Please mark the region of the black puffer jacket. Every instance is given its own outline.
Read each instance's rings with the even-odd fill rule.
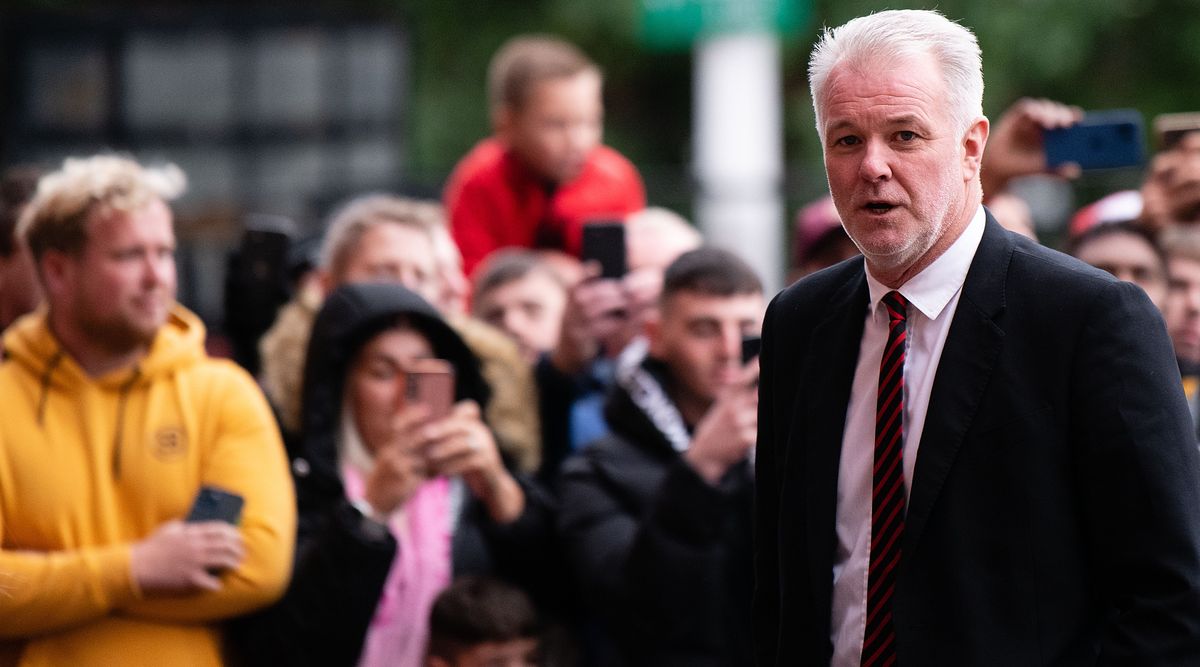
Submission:
[[[751,635],[753,478],[748,462],[731,467],[717,488],[708,484],[681,458],[691,434],[663,388],[666,368],[652,359],[618,370],[617,384],[607,403],[606,416],[612,432],[565,463],[561,477],[560,532],[587,606],[605,623],[622,656],[613,664],[699,667],[752,664]]]
[[[302,435],[291,453],[300,515],[296,557],[292,581],[281,602],[255,615],[235,622],[229,631],[231,660],[253,665],[355,665],[397,549],[393,536],[365,530],[361,516],[346,500],[338,466],[337,439],[345,378],[356,353],[373,336],[393,326],[401,316],[428,339],[436,356],[450,361],[455,368],[457,398],[486,403],[489,391],[479,372],[479,364],[462,341],[427,302],[397,284],[359,284],[340,287],[326,301],[316,319],[309,344],[305,370]],[[498,527],[468,493],[452,542],[453,574],[491,573],[524,587],[538,599],[542,589],[555,584],[546,581],[547,563],[551,558],[552,513],[547,495],[522,481],[526,496],[526,511],[514,524]]]

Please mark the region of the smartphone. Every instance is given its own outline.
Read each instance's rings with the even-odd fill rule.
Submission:
[[[601,278],[622,278],[627,272],[625,226],[623,222],[615,220],[585,222],[582,232],[582,245],[581,258],[584,262],[597,261],[601,267]]]
[[[244,501],[241,495],[213,486],[206,485],[200,489],[185,520],[190,523],[213,521],[221,521],[237,526],[240,522]]]
[[[741,359],[743,365],[747,364],[752,360],[759,355],[761,348],[761,337],[756,335],[751,336],[743,336],[741,344]]]
[[[1153,126],[1158,146],[1162,150],[1167,150],[1172,148],[1188,133],[1200,131],[1200,112],[1161,114],[1154,119]]]
[[[1055,167],[1068,163],[1074,163],[1084,170],[1140,166],[1144,159],[1144,133],[1142,116],[1137,110],[1122,109],[1099,112],[1088,112],[1080,122],[1070,127],[1047,130],[1043,132],[1043,143],[1048,167]]]
[[[439,419],[449,415],[453,406],[455,394],[455,380],[453,366],[447,361],[439,359],[419,359],[405,369],[405,399],[407,404],[420,404],[428,407],[430,418]]]

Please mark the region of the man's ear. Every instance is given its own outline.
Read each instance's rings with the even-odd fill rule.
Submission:
[[[664,349],[663,335],[662,316],[660,309],[656,308],[645,314],[643,322],[643,332],[646,337],[648,344],[648,349],[647,351],[650,356],[660,357]]]
[[[970,181],[978,177],[982,158],[989,133],[990,125],[987,118],[980,116],[971,126],[964,135],[963,142],[963,169],[964,181]]]
[[[41,258],[35,262],[35,267],[47,295],[61,294],[70,280],[75,270],[75,258],[71,255],[58,250],[47,249],[43,252]]]
[[[505,104],[497,107],[491,112],[491,121],[494,134],[503,141],[508,142],[511,140],[512,128],[515,121],[515,112],[510,105]]]

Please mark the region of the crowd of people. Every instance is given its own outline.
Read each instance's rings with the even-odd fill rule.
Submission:
[[[969,74],[973,35],[932,12],[884,12],[827,32],[812,59],[813,93],[831,193],[796,213],[788,288],[769,310],[761,275],[734,254],[713,246],[682,216],[648,204],[637,168],[602,142],[602,71],[577,48],[551,36],[520,36],[497,51],[487,76],[493,131],[449,175],[442,203],[363,192],[329,214],[315,265],[294,277],[291,296],[259,343],[261,366],[250,371],[205,352],[205,324],[177,302],[172,201],[186,185],[182,172],[111,154],[70,158],[57,170],[9,169],[0,190],[0,327],[4,327],[0,417],[0,664],[389,665],[410,666],[895,664],[1072,664],[1155,639],[1183,665],[1196,654],[1168,633],[1172,621],[1200,642],[1200,618],[1182,612],[1121,644],[1102,629],[1149,599],[1135,586],[1109,591],[1109,569],[1144,568],[1156,594],[1197,596],[1177,607],[1199,607],[1200,485],[1172,501],[1160,495],[1200,479],[1195,448],[1200,418],[1200,225],[1200,131],[1158,152],[1140,191],[1116,193],[1076,213],[1063,250],[1142,289],[1113,295],[1113,315],[1095,316],[1090,299],[1109,284],[1073,260],[1038,245],[1030,209],[1009,184],[1034,173],[1076,178],[1076,167],[1048,168],[1041,133],[1080,122],[1080,109],[1048,100],[1021,99],[989,126]],[[874,374],[898,333],[903,404],[896,449],[876,450],[876,391],[896,379]],[[583,257],[587,223],[622,221],[626,272],[614,277]],[[927,550],[879,546],[878,502],[898,509]],[[1106,526],[1091,513],[1104,484],[1120,485],[1132,502]],[[957,521],[992,518],[1007,501],[1013,513],[993,540]],[[1058,533],[1064,544],[1040,562],[1022,531]],[[986,586],[960,576],[958,559],[996,570]],[[881,238],[899,209],[914,216],[904,238]],[[1156,544],[1170,541],[1176,570],[1154,569]],[[992,381],[950,374],[996,364]],[[970,318],[991,308],[1011,318],[981,324]],[[923,99],[936,92],[951,100],[950,111]],[[1108,331],[1133,326],[1137,341]],[[900,489],[879,501],[871,489]],[[955,461],[939,439],[962,449]]]

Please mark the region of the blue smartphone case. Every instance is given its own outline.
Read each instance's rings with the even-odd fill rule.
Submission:
[[[1144,160],[1144,124],[1140,112],[1130,109],[1090,112],[1077,124],[1071,127],[1048,130],[1043,133],[1043,143],[1048,167],[1054,168],[1067,163],[1075,163],[1085,170],[1140,166]]]

